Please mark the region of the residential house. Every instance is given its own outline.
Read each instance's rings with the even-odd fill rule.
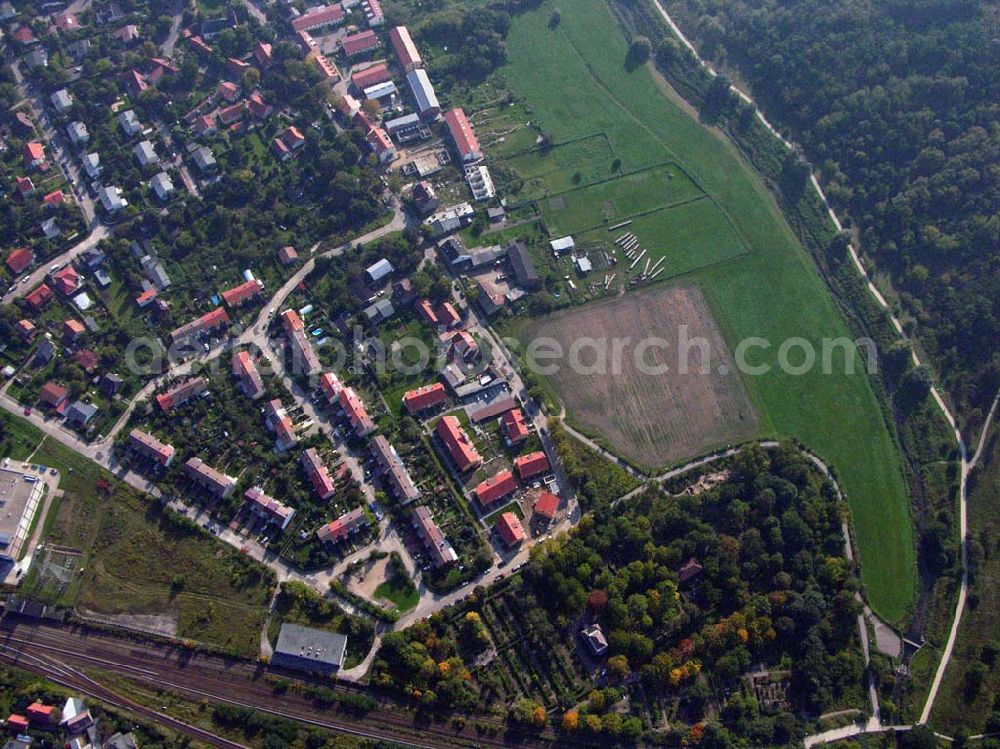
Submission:
[[[217,169],[217,162],[211,150],[206,146],[200,146],[193,154],[193,160],[200,173],[203,175],[213,174]]]
[[[232,369],[240,384],[241,389],[247,397],[256,400],[264,395],[265,389],[263,381],[249,353],[244,350],[236,353],[232,359]]]
[[[65,88],[58,90],[51,95],[50,99],[54,108],[58,114],[63,114],[73,107],[73,101],[71,95]]]
[[[482,460],[471,440],[460,425],[456,416],[446,415],[439,420],[435,431],[459,471],[464,472],[481,465]]]
[[[369,522],[367,514],[361,506],[342,515],[333,521],[320,527],[315,534],[321,543],[337,543],[346,539],[354,533],[367,526]]]
[[[51,381],[45,384],[41,389],[39,396],[39,403],[44,407],[55,409],[59,408],[68,397],[69,393],[67,388]]]
[[[363,401],[353,388],[348,387],[341,390],[339,396],[339,401],[346,414],[352,428],[358,437],[365,437],[375,431],[376,427],[367,411]]]
[[[235,478],[222,473],[205,463],[199,457],[192,457],[184,465],[185,475],[196,484],[218,498],[224,499],[229,497],[235,488],[237,483]]]
[[[25,271],[34,261],[34,253],[27,248],[22,247],[12,250],[8,255],[5,262],[12,274],[16,276]]]
[[[503,512],[496,522],[494,528],[503,543],[506,547],[510,548],[519,544],[525,540],[526,535],[520,520],[514,512]]]
[[[408,391],[404,394],[402,399],[404,407],[411,416],[438,406],[447,399],[447,394],[443,383],[436,383]]]
[[[185,341],[193,337],[220,329],[231,322],[225,308],[219,307],[171,331],[171,338],[174,343]]]
[[[82,286],[82,276],[70,264],[50,275],[50,280],[59,293],[69,296],[76,292]]]
[[[279,399],[272,399],[265,407],[265,422],[276,435],[276,447],[279,452],[287,450],[298,442],[298,438],[294,429],[294,425]]]
[[[261,487],[255,486],[245,491],[244,498],[251,513],[264,520],[265,523],[278,525],[281,530],[285,529],[294,515],[294,509],[281,503],[265,493]]]
[[[150,165],[159,163],[159,158],[156,153],[153,144],[147,140],[143,140],[134,147],[133,151],[141,167],[145,167]]]
[[[514,460],[514,465],[519,475],[522,480],[527,480],[550,470],[549,460],[543,451],[537,451],[525,455],[519,456]]]
[[[518,487],[517,481],[510,470],[504,469],[495,475],[479,483],[473,491],[478,501],[483,508],[487,508],[513,493]]]
[[[481,160],[483,156],[481,148],[475,133],[464,112],[461,108],[453,108],[444,114],[446,124],[461,161],[465,163],[475,162]]]
[[[85,171],[90,179],[95,180],[99,177],[102,171],[102,167],[100,163],[100,155],[96,152],[92,152],[84,155],[81,160]],[[87,138],[80,143],[84,143],[89,141],[89,135],[84,127],[83,135]],[[74,138],[71,132],[70,137]]]
[[[37,311],[43,308],[54,298],[54,293],[50,287],[46,284],[42,283],[25,297],[29,305]]]
[[[237,286],[222,292],[222,298],[226,305],[231,308],[239,307],[247,302],[260,296],[263,291],[263,283],[257,279],[251,279]]]
[[[343,6],[338,2],[306,13],[295,18],[291,22],[293,30],[297,32],[310,32],[325,27],[339,25],[343,21],[345,14]]]
[[[175,190],[174,186],[169,176],[166,172],[160,172],[151,179],[150,184],[154,192],[160,200],[166,202],[171,198]]]
[[[39,167],[46,162],[44,147],[40,142],[27,142],[24,147],[23,160],[24,167],[27,169]]]
[[[406,78],[421,118],[428,120],[437,118],[441,110],[439,101],[425,69],[419,68],[408,73]]]
[[[169,467],[175,455],[175,449],[172,445],[162,442],[154,436],[135,427],[129,434],[129,446],[135,451],[144,457],[152,460],[163,467]]]
[[[301,453],[300,460],[317,494],[324,500],[329,498],[334,492],[334,482],[328,470],[320,458],[315,448],[310,448]]]
[[[288,266],[294,264],[298,257],[296,250],[293,246],[284,246],[279,251],[279,260],[283,266]]]
[[[119,113],[118,118],[119,125],[126,137],[130,138],[138,134],[143,130],[142,126],[133,110],[130,109],[123,112]]]
[[[547,491],[540,491],[533,507],[533,512],[540,520],[550,523],[555,519],[560,501],[558,496]]]
[[[99,407],[93,404],[87,403],[81,400],[77,400],[69,406],[66,412],[66,422],[71,426],[82,428],[86,426],[96,415],[99,411]]]
[[[391,74],[388,67],[385,63],[378,63],[365,69],[352,74],[352,83],[357,91],[361,91],[377,84],[382,83],[391,79]]]
[[[121,188],[117,186],[103,186],[98,191],[98,196],[101,204],[107,212],[113,214],[127,207],[128,203]]]
[[[423,62],[407,28],[403,26],[398,26],[391,29],[389,33],[390,41],[400,66],[405,74],[422,67]]]
[[[440,236],[454,232],[470,224],[474,217],[474,210],[469,203],[460,203],[433,214],[427,218],[427,222],[431,227],[435,236]]]
[[[523,412],[520,408],[514,408],[504,413],[500,420],[501,424],[501,430],[507,445],[512,446],[520,443],[527,439],[530,434]]]
[[[386,437],[379,435],[372,440],[373,453],[377,463],[388,483],[393,494],[402,505],[406,505],[418,498],[420,494],[396,449],[391,444]]]
[[[73,319],[66,319],[63,324],[63,340],[68,344],[72,344],[76,343],[86,330],[85,326],[80,321]]]
[[[422,216],[431,213],[439,206],[440,202],[434,189],[430,183],[426,181],[421,181],[415,185],[412,191],[412,197],[415,204]]]
[[[253,54],[258,64],[262,70],[265,70],[273,64],[273,50],[272,45],[266,42],[258,41],[253,50]]]
[[[414,508],[411,516],[413,525],[433,565],[437,568],[456,562],[458,557],[456,553],[435,521],[429,509],[425,505]]]
[[[181,382],[163,393],[156,395],[155,399],[161,411],[167,414],[191,400],[208,392],[207,382],[201,377],[196,377]]]
[[[349,58],[353,58],[362,56],[372,52],[379,46],[378,38],[374,31],[370,30],[367,30],[348,35],[342,38],[341,43],[341,47],[345,55]]]

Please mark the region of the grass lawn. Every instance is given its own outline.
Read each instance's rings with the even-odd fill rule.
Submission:
[[[375,591],[375,598],[391,601],[400,612],[406,612],[414,608],[419,602],[419,595],[413,583],[408,577],[397,574],[379,585]]]
[[[776,366],[780,343],[801,336],[820,351],[823,339],[854,338],[807,253],[797,240],[765,186],[727,140],[701,125],[664,91],[647,67],[626,70],[628,43],[604,0],[580,0],[561,9],[561,23],[554,29],[548,27],[553,5],[547,2],[534,11],[515,17],[508,37],[509,63],[501,71],[513,93],[528,102],[541,129],[560,143],[603,132],[626,174],[670,161],[675,162],[705,190],[749,252],[687,275],[701,287],[730,347],[754,335],[771,344],[749,363],[771,365],[768,373],[743,379],[761,417],[761,435],[786,435],[800,439],[835,468],[850,503],[867,595],[874,610],[890,621],[899,622],[912,604],[916,587],[916,569],[909,508],[899,449],[857,355],[852,358],[857,374],[846,375],[842,354],[831,374],[823,374],[819,366],[800,376],[787,375]]]
[[[42,440],[43,434],[27,420],[8,418],[5,413],[0,422],[0,460],[10,457],[12,463],[25,460],[32,453]]]
[[[78,555],[42,560],[31,568],[23,585],[26,591],[58,605],[78,607],[100,615],[161,615],[177,622],[177,635],[247,656],[257,654],[273,581],[271,572],[173,514],[166,512],[83,457],[49,438],[38,448],[33,461],[59,469],[64,495],[45,520],[46,541],[80,551]],[[0,419],[6,428],[25,432],[33,428],[23,420],[3,413]],[[110,496],[97,491],[100,479],[108,480],[114,491]]]

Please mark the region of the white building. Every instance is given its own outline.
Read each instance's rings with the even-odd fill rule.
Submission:
[[[85,171],[92,180],[97,178],[100,174],[102,170],[100,163],[100,157],[97,152],[93,152],[85,155],[82,159],[82,163]]]
[[[144,140],[136,145],[133,150],[141,167],[145,167],[152,164],[159,164],[159,159],[152,144],[149,140]]]
[[[72,143],[77,146],[85,145],[89,142],[90,136],[85,124],[79,121],[73,121],[67,127],[67,133]]]
[[[156,194],[161,201],[167,201],[174,194],[174,186],[166,172],[161,172],[153,177],[150,184]]]
[[[118,121],[122,130],[127,137],[131,137],[138,134],[142,131],[142,126],[138,120],[134,110],[128,110],[119,114]]]
[[[73,104],[72,97],[66,89],[60,89],[51,95],[51,101],[57,113],[62,114],[69,110]]]
[[[114,213],[128,206],[128,202],[124,199],[122,189],[116,186],[101,187],[98,191],[98,196],[101,203],[105,210],[110,213]]]

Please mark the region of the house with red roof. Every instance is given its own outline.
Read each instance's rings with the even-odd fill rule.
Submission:
[[[305,31],[309,32],[319,28],[340,24],[344,20],[345,12],[341,3],[335,3],[293,19],[291,23],[294,31],[299,32]]]
[[[209,391],[206,382],[202,377],[196,377],[182,382],[165,392],[154,396],[162,412],[169,414],[172,410]]]
[[[265,421],[268,426],[276,435],[276,447],[279,452],[286,450],[298,442],[298,438],[294,428],[294,424],[279,399],[273,399],[265,406]]]
[[[373,127],[366,136],[366,140],[378,159],[379,164],[386,164],[396,159],[398,155],[396,148],[387,132],[382,127]]]
[[[514,461],[514,465],[521,479],[526,480],[550,470],[550,465],[546,454],[542,451],[536,451],[531,453],[517,457]]]
[[[80,321],[73,319],[66,319],[63,325],[63,338],[66,343],[74,343],[84,334],[86,329]]]
[[[249,97],[247,105],[251,115],[257,119],[262,120],[270,116],[273,111],[273,107],[264,101],[261,94],[258,92]]]
[[[175,454],[175,448],[171,445],[161,441],[151,434],[135,428],[129,434],[129,446],[141,455],[154,461],[165,468],[170,466]]]
[[[300,460],[320,499],[328,499],[334,492],[334,482],[327,469],[321,460],[315,448],[310,448],[301,453]]]
[[[51,279],[57,291],[65,295],[70,295],[76,292],[80,288],[82,281],[82,276],[70,265],[68,265],[51,275]]]
[[[405,26],[398,26],[391,29],[389,33],[390,40],[400,65],[405,74],[423,66],[422,60],[408,30]]]
[[[437,314],[438,324],[447,328],[451,328],[461,322],[461,318],[454,306],[450,301],[445,301],[438,309]]]
[[[234,354],[232,361],[233,373],[239,381],[241,389],[247,397],[256,400],[263,396],[265,391],[263,381],[248,351],[244,350]]]
[[[304,324],[301,318],[295,310],[288,309],[283,311],[280,315],[285,333],[290,335],[292,332],[304,330]]]
[[[28,45],[35,43],[37,39],[34,35],[30,27],[26,26],[20,26],[14,30],[12,35],[17,42],[21,44]]]
[[[144,308],[157,298],[157,290],[152,288],[144,291],[135,298],[136,303],[140,308]]]
[[[65,195],[61,189],[57,189],[47,194],[43,198],[43,204],[51,206],[56,206],[62,204],[65,199]]]
[[[443,383],[435,383],[405,392],[402,399],[403,404],[409,414],[413,415],[438,406],[446,400],[447,396]]]
[[[185,475],[198,486],[219,498],[224,499],[230,496],[236,487],[237,482],[236,478],[222,473],[197,457],[191,457],[184,465]]]
[[[55,716],[55,707],[46,705],[40,702],[33,702],[26,710],[26,716],[30,721],[44,725],[51,724]]]
[[[458,330],[451,340],[452,346],[455,352],[465,360],[470,360],[475,358],[479,353],[479,346],[474,337],[467,330]]]
[[[33,182],[29,177],[23,176],[19,176],[16,181],[17,189],[21,196],[27,196],[34,192],[34,186]]]
[[[217,123],[214,113],[197,117],[193,124],[193,129],[198,136],[205,136],[213,134],[217,131]]]
[[[504,469],[495,475],[479,483],[473,491],[481,506],[485,508],[499,501],[513,493],[517,489],[518,484],[510,469]]]
[[[221,295],[226,305],[231,308],[237,307],[259,296],[263,290],[263,284],[257,279],[252,279],[225,291]]]
[[[255,486],[245,491],[244,498],[251,513],[261,518],[267,523],[275,523],[282,529],[286,528],[296,510],[283,504],[265,493],[261,487]]]
[[[40,166],[45,160],[44,146],[39,142],[29,142],[24,145],[23,161],[25,168],[32,168]]]
[[[524,541],[526,536],[522,525],[516,514],[512,512],[504,512],[498,519],[495,524],[494,528],[500,538],[506,547],[510,548]]]
[[[343,384],[335,373],[324,373],[320,378],[320,386],[327,400],[330,404],[339,403],[340,394],[343,389]]]
[[[44,406],[51,408],[58,408],[67,398],[69,394],[68,389],[54,382],[50,381],[45,384],[42,388],[39,395],[39,403]]]
[[[239,79],[241,80],[246,71],[250,69],[250,64],[240,59],[230,57],[227,60],[226,66],[229,73]]]
[[[239,97],[240,90],[239,86],[232,82],[228,81],[224,81],[219,84],[219,93],[227,102],[235,102]]]
[[[459,471],[465,472],[482,464],[482,460],[469,437],[461,427],[457,417],[450,415],[446,415],[439,420],[436,427],[436,433],[452,459]]]
[[[240,101],[230,106],[223,108],[218,111],[219,120],[225,125],[229,125],[242,118],[246,107],[246,101]]]
[[[174,343],[184,341],[194,336],[219,329],[229,324],[230,320],[224,307],[219,307],[173,330],[170,335]]]
[[[339,517],[333,521],[320,527],[315,534],[321,543],[337,543],[345,539],[362,528],[368,525],[368,518],[363,508],[358,507]]]
[[[345,36],[341,41],[341,45],[344,53],[348,58],[352,58],[364,55],[370,53],[379,46],[378,37],[371,29]]]
[[[357,437],[364,437],[375,431],[375,425],[368,413],[362,400],[353,388],[348,387],[341,390],[339,394],[339,401]]]
[[[83,349],[74,354],[74,360],[87,374],[96,369],[99,363],[99,359],[96,353],[89,349]]]
[[[34,262],[34,253],[25,247],[15,249],[9,253],[5,262],[10,271],[16,275],[20,274]]]
[[[420,299],[415,304],[417,310],[423,320],[429,324],[436,327],[439,323],[437,316],[430,301],[426,299]]]
[[[54,297],[54,293],[50,287],[46,284],[42,283],[25,297],[30,306],[37,310],[44,308]]]
[[[284,266],[288,266],[294,263],[298,257],[297,253],[294,247],[289,245],[281,248],[279,251],[279,260]]]
[[[19,336],[24,342],[29,343],[33,341],[35,336],[37,333],[37,328],[30,320],[22,319],[17,324],[17,329]]]
[[[540,491],[533,508],[534,514],[546,521],[550,522],[555,518],[559,505],[560,500],[558,496],[546,491]]]
[[[365,69],[352,74],[352,83],[359,92],[377,84],[385,82],[391,79],[391,75],[388,66],[384,63],[379,63]]]
[[[28,718],[22,715],[16,714],[10,714],[6,721],[6,726],[19,733],[22,733],[28,730],[30,724]]]
[[[383,25],[385,21],[385,17],[379,0],[363,0],[362,5],[362,9],[365,15],[367,21],[370,27],[375,27]]]
[[[277,137],[273,140],[273,147],[276,153],[283,162],[290,159],[295,151],[305,145],[305,139],[302,133],[296,126],[292,125],[287,128],[281,136]]]
[[[462,108],[454,108],[445,113],[444,118],[453,142],[462,162],[466,163],[477,162],[483,158],[482,151],[475,133]]]
[[[522,409],[516,408],[505,412],[501,418],[501,428],[505,441],[509,445],[513,445],[518,444],[528,438],[530,433]]]
[[[211,55],[213,51],[213,48],[205,42],[201,36],[196,35],[188,38],[188,41],[198,54],[206,57]]]
[[[130,95],[134,97],[139,95],[150,87],[149,86],[144,76],[136,70],[132,69],[124,75],[124,83]]]
[[[273,49],[271,44],[262,41],[258,41],[254,48],[253,52],[254,56],[262,70],[267,69],[273,62]]]

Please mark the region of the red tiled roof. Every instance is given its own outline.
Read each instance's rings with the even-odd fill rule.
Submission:
[[[352,82],[358,89],[362,90],[371,86],[390,80],[391,76],[387,64],[380,63],[361,71],[355,72],[352,76]]]
[[[372,30],[367,30],[358,33],[346,36],[342,40],[342,46],[346,55],[351,56],[373,49],[378,46],[378,39],[376,34]]]
[[[248,352],[244,350],[236,353],[233,358],[232,365],[234,374],[239,378],[245,394],[249,397],[255,399],[264,394],[264,385],[259,373]]]
[[[320,385],[328,401],[331,403],[338,400],[340,394],[343,389],[343,385],[335,373],[324,373],[320,378]]]
[[[129,437],[131,446],[147,457],[154,459],[162,465],[168,465],[175,454],[175,448],[171,445],[162,442],[154,436],[136,428],[131,431]]]
[[[472,467],[477,466],[481,463],[481,458],[467,435],[461,427],[457,417],[449,415],[440,418],[436,428],[436,432],[449,452],[452,459],[461,471],[465,471]]]
[[[211,54],[213,48],[209,45],[199,36],[195,35],[190,37],[188,40],[190,44],[194,47],[197,52],[205,54]]]
[[[300,31],[338,23],[345,17],[344,9],[339,2],[316,11],[302,15],[292,21],[292,26],[295,31]]]
[[[203,135],[208,132],[214,130],[217,126],[214,113],[213,114],[199,116],[194,123],[194,129],[199,135]]]
[[[317,529],[317,536],[321,542],[337,542],[346,538],[351,533],[367,524],[368,520],[363,508],[359,507],[341,516],[335,520]]]
[[[17,714],[11,714],[6,721],[7,725],[15,729],[23,731],[28,729],[29,725],[28,719],[24,716]]]
[[[279,252],[279,258],[283,265],[289,265],[297,259],[298,255],[294,247],[289,245],[282,248]]]
[[[505,512],[498,519],[495,525],[495,529],[500,536],[505,545],[510,546],[522,542],[525,538],[525,533],[520,521],[516,514],[512,512]]]
[[[223,292],[222,297],[226,304],[231,307],[238,306],[259,295],[262,291],[263,287],[260,281],[255,278]]]
[[[65,196],[61,189],[57,189],[44,196],[43,201],[46,205],[58,205],[64,203]]]
[[[475,487],[474,492],[481,505],[487,506],[500,500],[515,491],[518,483],[509,469],[504,469],[492,477],[483,481]]]
[[[84,349],[74,354],[74,359],[81,367],[84,371],[89,373],[96,368],[99,362],[98,356],[92,351],[88,349]]]
[[[27,195],[34,191],[33,181],[29,177],[23,176],[19,176],[17,179],[17,189],[21,195]]]
[[[261,67],[266,67],[272,63],[272,45],[265,42],[258,42],[254,49],[254,55]]]
[[[371,129],[366,137],[367,140],[377,155],[380,155],[395,148],[387,132],[382,127],[376,127]]]
[[[408,30],[405,26],[397,26],[390,30],[390,40],[399,62],[403,70],[408,72],[414,68],[422,66],[422,60]]]
[[[265,102],[259,93],[255,93],[248,99],[248,108],[253,116],[260,118],[265,118],[271,114],[272,107]]]
[[[445,113],[444,118],[456,147],[462,159],[466,160],[476,157],[481,154],[480,146],[474,131],[465,114],[461,108],[454,108]]]
[[[437,316],[440,324],[450,327],[461,321],[461,319],[457,311],[451,302],[445,301],[439,308],[437,312]]]
[[[83,324],[77,320],[73,319],[67,319],[64,323],[63,332],[64,330],[64,335],[71,336],[76,336],[85,332],[85,328]]]
[[[501,419],[501,426],[506,437],[512,444],[517,443],[525,439],[529,436],[529,430],[525,420],[523,412],[519,409],[513,409],[504,413]]]
[[[22,319],[17,324],[18,331],[22,338],[30,338],[36,333],[36,327],[30,320]]]
[[[301,462],[316,491],[323,500],[327,498],[334,492],[334,482],[325,466],[323,464],[317,452],[314,448],[309,448],[302,453],[300,457]]]
[[[546,491],[541,491],[539,494],[534,506],[535,513],[550,520],[554,518],[560,501],[558,496]]]
[[[229,81],[224,81],[219,84],[219,93],[228,101],[234,101],[239,93],[239,88],[236,84]]]
[[[34,260],[34,256],[33,252],[26,248],[18,248],[10,252],[6,260],[6,264],[13,274],[19,274],[27,268]]]
[[[157,297],[157,291],[154,289],[149,289],[137,296],[135,300],[140,307],[144,307],[150,302]]]
[[[406,392],[403,397],[403,403],[408,413],[413,414],[441,403],[446,399],[446,392],[443,383],[435,383],[430,385],[425,386]]]
[[[550,466],[547,456],[543,451],[538,451],[517,457],[514,461],[515,466],[521,479],[524,480],[549,470]]]
[[[245,109],[246,105],[246,101],[241,101],[228,107],[219,110],[218,114],[219,118],[224,124],[228,125],[234,122],[241,117]]]
[[[25,145],[24,158],[25,163],[29,164],[43,160],[45,156],[44,151],[44,146],[38,142],[30,142]]]
[[[59,293],[68,294],[74,293],[80,286],[82,276],[71,266],[67,266],[53,274],[52,279]]]
[[[25,297],[28,303],[35,309],[40,309],[53,299],[54,294],[51,288],[47,284],[43,283]]]
[[[416,302],[416,306],[418,311],[422,317],[428,324],[436,326],[439,322],[438,318],[429,300],[425,299],[422,299]]]
[[[344,409],[355,432],[358,436],[364,436],[374,431],[375,426],[366,409],[362,400],[352,388],[348,387],[340,391],[339,398],[340,404]]]
[[[26,711],[27,717],[32,720],[43,722],[48,722],[51,718],[55,708],[36,701],[27,707]]]
[[[284,311],[280,314],[285,332],[289,334],[297,330],[304,330],[304,324],[301,318],[295,310],[289,309]]]
[[[39,400],[42,404],[53,407],[58,406],[68,395],[68,389],[54,382],[48,382],[42,388],[39,396]]]
[[[177,385],[164,393],[158,394],[155,398],[159,406],[163,412],[167,413],[174,408],[182,405],[191,399],[207,391],[207,386],[204,379],[200,377],[196,377],[185,381]]]

